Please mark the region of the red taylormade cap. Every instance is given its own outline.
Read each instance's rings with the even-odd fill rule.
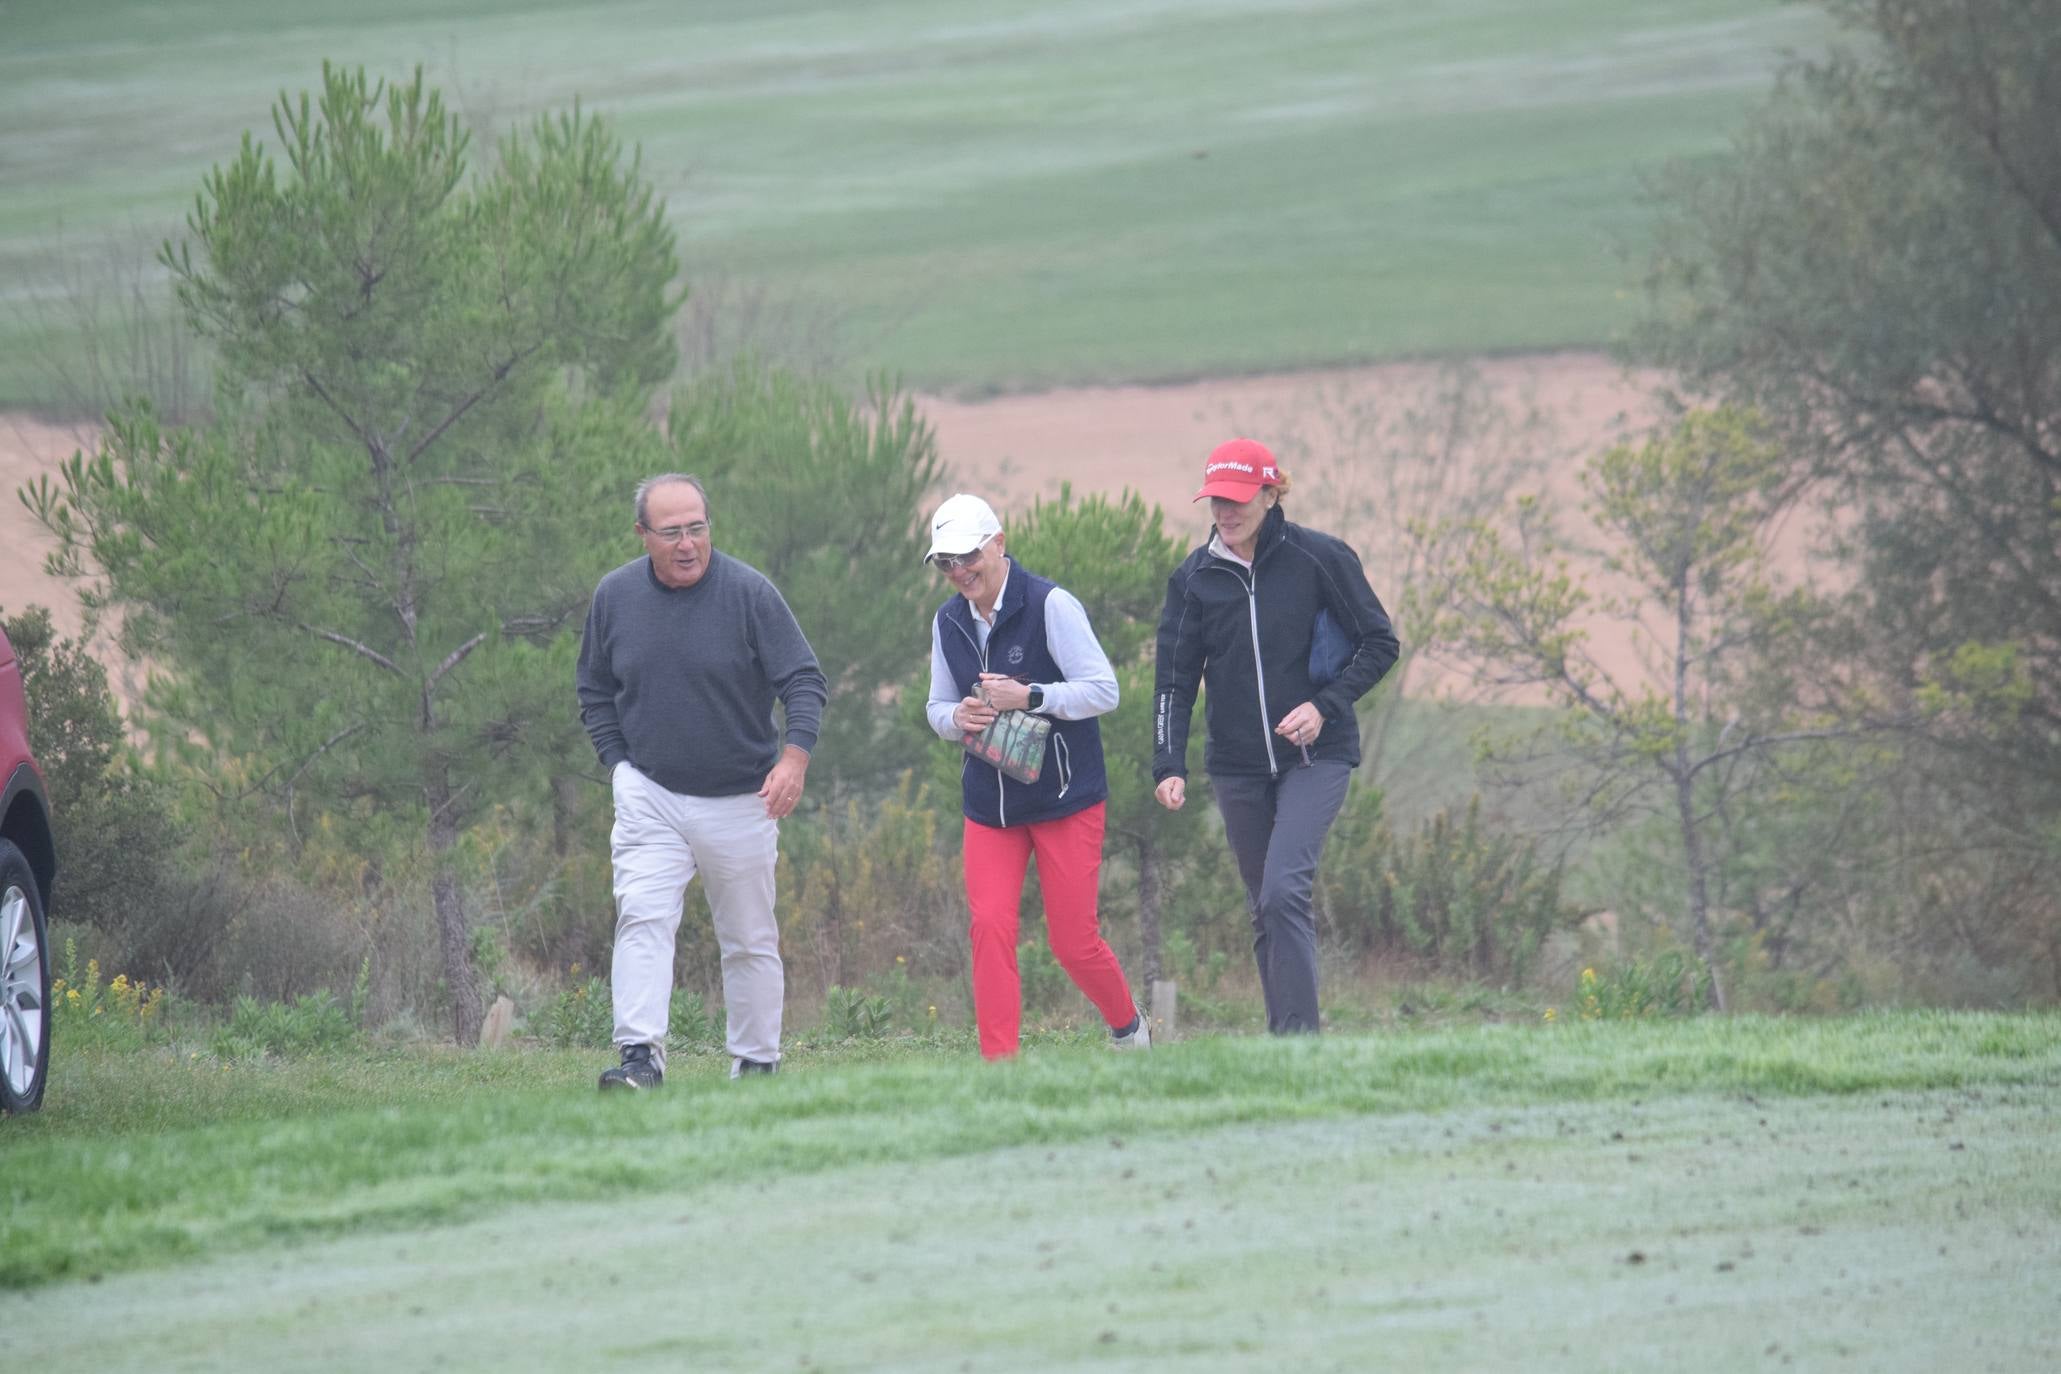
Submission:
[[[1241,503],[1252,501],[1262,487],[1280,484],[1280,474],[1273,455],[1263,444],[1247,438],[1236,438],[1220,445],[1210,453],[1205,463],[1204,484],[1193,500],[1218,497]]]

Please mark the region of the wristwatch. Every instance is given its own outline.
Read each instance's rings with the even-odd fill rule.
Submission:
[[[1028,695],[1027,710],[1034,712],[1040,711],[1044,701],[1044,694],[1041,687],[1033,684],[1029,686]]]

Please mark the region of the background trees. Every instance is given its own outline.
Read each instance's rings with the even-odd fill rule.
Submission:
[[[219,418],[199,431],[162,430],[145,409],[116,415],[101,450],[34,494],[68,571],[97,576],[91,605],[120,613],[129,647],[168,665],[148,701],[164,741],[239,759],[250,787],[275,799],[289,827],[319,808],[370,838],[410,816],[434,865],[433,893],[453,1030],[462,1044],[476,1039],[482,1012],[470,923],[456,872],[457,840],[496,799],[529,786],[571,737],[565,705],[574,634],[605,549],[584,536],[603,504],[617,515],[633,473],[652,468],[660,446],[640,416],[672,364],[673,238],[635,164],[604,125],[575,111],[503,143],[501,163],[468,179],[465,135],[420,77],[390,86],[326,66],[319,101],[280,99],[273,121],[287,162],[282,170],[254,139],[209,176],[190,219],[191,240],[164,250],[188,320],[218,351]]]
[[[1569,563],[1554,535],[1550,513],[1527,497],[1512,533],[1483,521],[1454,527],[1432,538],[1463,541],[1467,553],[1423,632],[1447,645],[1487,681],[1503,687],[1539,690],[1568,713],[1546,727],[1582,764],[1568,801],[1594,819],[1663,811],[1671,817],[1681,876],[1680,907],[1720,1010],[1727,1005],[1712,922],[1711,888],[1720,818],[1757,786],[1766,789],[1773,750],[1835,733],[1799,719],[1788,683],[1765,677],[1796,642],[1810,602],[1775,585],[1767,566],[1766,541],[1788,498],[1782,457],[1741,413],[1689,414],[1671,433],[1639,445],[1620,445],[1593,459],[1585,474],[1621,591],[1599,593]],[[1587,652],[1585,622],[1597,613],[1632,622],[1646,651],[1641,673],[1614,672]]]
[[[1882,793],[1911,838],[1893,847],[1905,898],[1958,907],[1966,895],[2055,889],[2061,866],[2061,140],[2061,25],[2043,0],[1977,0],[1946,7],[1909,0],[1827,0],[1850,40],[1826,59],[1796,64],[1727,156],[1677,169],[1663,184],[1664,218],[1651,272],[1657,310],[1642,340],[1647,356],[1680,372],[1684,389],[1752,405],[1816,497],[1835,512],[1851,588],[1838,625],[1813,651],[1827,669],[1816,684],[1851,718],[1917,722]],[[2036,957],[2061,989],[2061,911],[2019,895],[1964,915],[1983,958]],[[1982,840],[1940,847],[1925,836],[1961,833],[1979,815]]]
[[[1679,923],[1713,972],[1793,976],[1797,996],[1753,982],[1744,1005],[1811,1005],[1881,995],[2004,1001],[2061,991],[2060,423],[2061,215],[2056,26],[2029,0],[1936,7],[1834,0],[1850,49],[1794,68],[1736,147],[1667,179],[1645,356],[1676,371],[1689,421],[1601,458],[1590,492],[1619,562],[1556,580],[1542,511],[1508,497],[1559,446],[1533,409],[1450,371],[1421,396],[1341,397],[1236,427],[1269,436],[1298,479],[1299,509],[1356,542],[1415,650],[1442,628],[1476,665],[1560,696],[1548,741],[1588,760],[1549,818],[1602,841],[1540,855],[1497,832],[1540,817],[1535,797],[1470,770],[1450,741],[1471,723],[1509,724],[1512,707],[1429,713],[1415,696],[1446,664],[1401,669],[1363,721],[1369,757],[1323,888],[1335,960],[1416,961],[1496,980],[1566,957],[1560,878],[1588,906]],[[651,471],[687,469],[709,481],[720,545],[774,575],[837,683],[808,813],[789,832],[797,985],[959,975],[955,791],[928,776],[957,762],[917,721],[925,618],[944,592],[922,567],[919,528],[947,473],[912,398],[885,380],[859,392],[764,363],[676,368],[676,258],[635,158],[578,111],[511,132],[485,166],[420,79],[390,87],[326,70],[320,91],[279,104],[270,152],[251,141],[204,183],[185,242],[164,250],[188,322],[220,365],[215,419],[190,431],[139,405],[118,413],[101,448],[31,494],[101,614],[159,676],[139,707],[167,789],[242,871],[283,874],[291,895],[240,887],[250,949],[330,908],[345,913],[323,954],[262,980],[221,960],[210,993],[243,977],[277,988],[416,940],[410,1007],[439,1004],[466,1038],[485,994],[595,963],[609,940],[605,805],[568,697],[573,632],[596,576],[633,555],[628,492]],[[1121,943],[1134,905],[1147,969],[1242,955],[1244,916],[1205,808],[1169,818],[1142,788],[1143,637],[1181,544],[1140,501],[1066,493],[1011,513],[1012,549],[1087,599],[1125,685],[1125,707],[1105,723],[1114,787],[1106,901]],[[1817,502],[1836,569],[1823,602],[1781,596],[1759,576],[1766,521]],[[1645,608],[1652,676],[1605,679],[1582,662],[1580,628],[1616,595]],[[706,958],[690,918],[681,956],[689,985]],[[744,311],[718,288],[701,323]]]

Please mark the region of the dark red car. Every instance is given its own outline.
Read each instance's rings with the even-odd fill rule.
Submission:
[[[30,753],[26,706],[19,665],[4,633],[0,633],[0,1112],[35,1110],[42,1101],[48,1064],[51,1024],[51,973],[47,934],[47,904],[57,864],[43,779]]]

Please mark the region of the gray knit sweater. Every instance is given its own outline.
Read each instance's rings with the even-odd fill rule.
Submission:
[[[597,587],[586,624],[577,669],[577,693],[583,721],[605,770],[624,760],[671,791],[694,796],[728,796],[757,791],[780,754],[784,738],[774,724],[772,705],[776,695],[785,709],[784,743],[813,752],[827,698],[827,682],[789,607],[767,577],[745,563],[713,551],[707,572],[691,588],[670,588],[659,581],[645,557],[607,573]]]

